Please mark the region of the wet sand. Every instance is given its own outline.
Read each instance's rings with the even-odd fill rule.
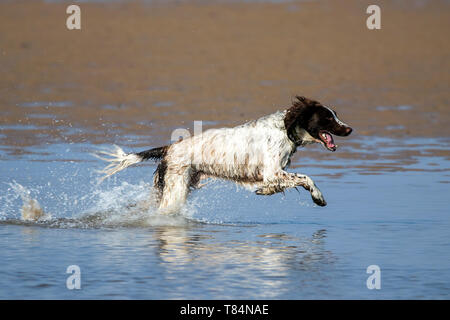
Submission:
[[[123,135],[147,137],[134,146],[153,146],[169,142],[172,129],[182,127],[193,128],[193,120],[204,120],[207,127],[231,126],[286,107],[297,93],[336,107],[341,118],[356,129],[350,140],[357,144],[359,136],[386,136],[407,139],[411,137],[450,137],[449,94],[450,44],[447,38],[450,27],[450,12],[448,3],[437,1],[412,4],[407,1],[381,1],[382,30],[371,31],[366,28],[366,9],[370,1],[324,1],[281,3],[215,3],[151,4],[138,2],[100,3],[82,3],[82,31],[68,31],[65,26],[67,3],[25,2],[0,3],[0,44],[1,48],[0,79],[0,144],[11,147],[15,154],[23,152],[23,147],[58,141],[71,142],[116,143]]]

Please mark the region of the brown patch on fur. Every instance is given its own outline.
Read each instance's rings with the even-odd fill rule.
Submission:
[[[314,107],[322,105],[320,103],[314,100],[309,99],[303,96],[296,96],[296,100],[292,102],[292,106],[287,110],[284,120],[285,127],[287,131],[288,136],[291,140],[295,142],[295,128],[298,123],[302,127],[306,127],[306,123],[302,123],[307,117],[306,113],[310,114],[314,110],[309,107]]]
[[[155,169],[154,183],[158,190],[162,193],[164,189],[165,183],[164,181],[166,172],[167,172],[167,162],[166,160],[162,160],[158,165],[156,171]]]
[[[164,147],[160,147],[151,149],[137,153],[138,156],[142,157],[143,160],[150,160],[148,159],[156,160],[161,159],[166,155],[169,148],[169,146],[162,146]]]

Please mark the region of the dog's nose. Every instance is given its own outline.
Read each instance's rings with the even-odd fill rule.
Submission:
[[[350,135],[353,130],[351,127],[347,127],[345,131],[347,136]]]

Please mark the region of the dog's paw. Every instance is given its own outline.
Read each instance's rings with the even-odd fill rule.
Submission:
[[[262,187],[260,188],[259,188],[254,192],[258,195],[271,195],[275,193],[277,191],[272,188],[266,187]]]
[[[311,195],[313,202],[319,206],[323,206],[322,207],[327,205],[327,203],[324,198],[321,192],[319,191],[315,191],[317,192],[312,192]]]
[[[322,207],[327,205],[327,201],[326,203],[325,199],[321,198],[323,199],[316,198],[312,198],[314,203],[318,205],[318,206],[322,206]]]

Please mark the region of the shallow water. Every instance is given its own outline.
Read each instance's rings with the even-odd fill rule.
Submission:
[[[329,206],[323,208],[315,206],[306,192],[289,191],[284,195],[260,197],[226,182],[214,182],[192,194],[188,204],[178,216],[159,217],[149,205],[151,176],[155,166],[148,164],[128,169],[99,185],[97,181],[102,163],[88,153],[103,146],[85,144],[55,144],[26,148],[20,158],[10,153],[9,147],[1,147],[2,177],[0,204],[0,298],[48,299],[53,298],[199,299],[222,298],[262,299],[361,298],[365,299],[450,298],[450,281],[448,191],[450,160],[443,156],[429,156],[428,150],[448,150],[448,139],[413,139],[362,138],[343,142],[339,152],[356,156],[317,161],[307,155],[327,152],[316,146],[300,150],[291,170],[308,174],[314,179],[324,194]],[[38,222],[29,222],[21,220],[21,207],[29,199],[35,199],[47,215]],[[77,264],[81,270],[81,290],[67,290],[66,285],[66,267]],[[369,290],[366,285],[368,265],[378,265],[381,270],[381,290]],[[405,157],[407,150],[416,151]],[[378,156],[371,157],[375,148]]]

